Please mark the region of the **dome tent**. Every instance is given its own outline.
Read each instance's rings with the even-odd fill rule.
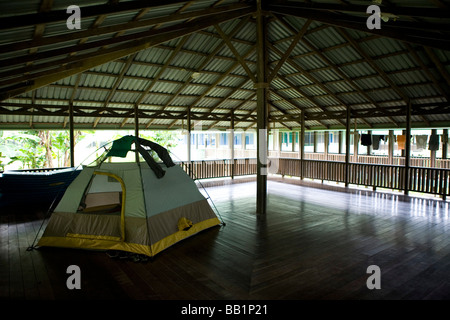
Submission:
[[[43,234],[37,245],[44,246],[124,251],[152,257],[168,247],[201,231],[221,224],[215,213],[191,177],[178,165],[173,162],[167,150],[154,142],[133,136],[125,136],[113,142],[112,147],[103,154],[98,164],[85,166],[78,176],[69,186],[51,216]],[[104,161],[111,157],[125,157],[133,146],[146,161],[108,163]],[[162,163],[156,162],[151,155],[151,150],[156,152]]]

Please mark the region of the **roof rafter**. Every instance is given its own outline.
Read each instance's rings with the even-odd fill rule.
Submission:
[[[231,13],[227,13],[209,17],[200,21],[189,22],[184,24],[176,30],[171,27],[169,32],[165,33],[161,31],[152,36],[130,41],[112,48],[102,50],[101,52],[85,54],[81,57],[82,61],[73,62],[59,68],[55,72],[50,75],[45,75],[32,81],[32,84],[26,82],[18,87],[7,88],[0,91],[0,101],[22,93],[36,89],[72,75],[88,70],[94,67],[119,58],[123,57],[169,40],[178,38],[205,28],[214,24],[219,21],[223,22],[250,14],[251,10],[245,9],[235,11]]]
[[[83,6],[82,11],[83,17],[90,17],[102,15],[120,14],[121,13],[143,9],[159,7],[163,5],[174,4],[182,4],[189,1],[183,0],[155,0],[151,1],[141,0],[111,3],[99,5]],[[65,10],[54,10],[56,11],[41,12],[33,14],[16,15],[16,16],[2,18],[0,22],[0,30],[19,28],[33,25],[58,22],[67,20],[68,16]]]
[[[204,97],[219,83],[230,73],[241,64],[238,60],[229,68],[218,77],[204,92],[195,99],[195,101],[190,104],[187,108],[188,110],[195,106],[195,104],[201,100]],[[243,60],[244,59],[254,51],[256,47],[256,45],[255,45],[244,53],[242,56]],[[176,123],[176,120],[169,125],[169,129],[170,128]]]
[[[225,42],[223,41],[214,47],[214,48],[203,61],[201,65],[198,68],[199,71],[203,69],[206,65],[210,63],[211,60],[215,58],[218,52],[225,46]],[[179,96],[182,91],[189,85],[192,80],[192,77],[189,77],[184,84],[179,87],[178,89],[166,103],[162,109],[163,110],[168,107],[168,106],[175,98]],[[240,29],[242,27],[240,23],[238,25],[233,28],[233,29],[228,36],[233,37]],[[147,128],[152,122],[151,120],[147,125]],[[173,126],[175,122],[174,121],[171,125]]]
[[[326,92],[337,101],[343,105],[345,106],[346,104],[332,92],[307,71],[303,69],[300,65],[291,59],[287,57],[287,62],[288,62],[303,75],[309,79],[310,81],[314,83],[324,91]],[[269,47],[278,54],[282,55],[281,51],[273,45],[269,44]],[[324,111],[326,112],[325,108],[315,103],[317,105]],[[339,119],[338,121],[343,125],[344,125]],[[304,95],[305,97],[305,94],[301,94]]]
[[[34,48],[67,42],[75,40],[88,38],[94,36],[98,36],[116,33],[123,34],[124,32],[145,27],[158,26],[168,23],[192,19],[193,18],[206,17],[210,15],[215,14],[236,11],[234,10],[249,8],[249,6],[241,4],[236,4],[218,8],[211,8],[183,13],[179,12],[163,17],[141,20],[140,18],[149,8],[144,9],[130,22],[113,25],[112,26],[98,27],[99,25],[107,16],[103,15],[99,16],[91,27],[85,30],[81,30],[74,32],[70,32],[63,35],[58,35],[18,42],[12,44],[0,45],[0,53],[17,51],[29,48]]]
[[[317,10],[305,7],[300,4],[289,6],[269,3],[266,9],[275,13],[310,19],[338,27],[356,30],[398,40],[446,50],[450,49],[450,38],[448,33],[443,34],[443,30],[448,30],[448,24],[419,24],[415,22],[404,22],[398,21],[390,23],[385,23],[381,29],[368,29],[366,25],[366,19],[365,12],[367,7],[364,5],[364,10],[358,11],[361,16],[355,16],[343,14],[338,14],[325,9]],[[438,9],[432,14],[441,18],[449,17],[448,11],[441,12],[437,12],[442,9]],[[326,8],[333,8],[331,4],[326,4]],[[348,6],[338,6],[342,9]],[[417,12],[426,12],[421,9]],[[410,9],[402,7],[403,10]]]
[[[238,61],[246,72],[250,79],[255,83],[257,82],[256,77],[252,71],[249,68],[243,57],[241,55],[235,48],[230,40],[229,36],[224,33],[218,24],[214,25],[214,26],[225,42],[237,59]],[[242,26],[247,23],[248,18],[247,20],[242,20],[240,24],[242,24]]]

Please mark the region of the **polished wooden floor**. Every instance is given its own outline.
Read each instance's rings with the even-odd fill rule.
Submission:
[[[103,252],[67,249],[45,248],[27,251],[42,224],[43,212],[12,210],[0,213],[0,300],[44,299],[48,300],[61,299],[202,300],[345,300],[450,299],[450,215],[448,203],[437,200],[407,198],[397,195],[362,191],[340,192],[301,185],[298,179],[269,179],[268,213],[263,217],[255,214],[256,185],[252,178],[231,183],[229,179],[224,183],[211,181],[203,183],[227,225],[205,231],[170,248],[147,262],[112,259]],[[72,264],[81,268],[81,290],[69,290],[66,285],[67,269]],[[381,289],[368,289],[366,282],[369,276],[366,269],[370,264],[379,266],[381,273]]]

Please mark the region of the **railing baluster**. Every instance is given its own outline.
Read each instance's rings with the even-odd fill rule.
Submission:
[[[345,182],[345,162],[340,162],[320,160],[303,160],[291,158],[281,158],[277,159],[270,159],[277,162],[278,169],[277,174],[295,177],[301,177],[318,180],[326,181]],[[404,190],[404,166],[399,165],[373,164],[349,163],[349,183],[358,185],[371,186],[375,191],[377,187],[397,190]],[[409,191],[416,192],[429,193],[439,195],[445,200],[449,192],[449,176],[450,169],[444,168],[409,167]],[[211,160],[183,161],[179,163],[186,172],[190,174],[193,178],[202,179],[222,177],[231,177],[232,172],[231,167],[233,163],[225,159],[221,160]],[[234,159],[235,167],[233,176],[256,175],[256,159],[245,158],[243,159]]]

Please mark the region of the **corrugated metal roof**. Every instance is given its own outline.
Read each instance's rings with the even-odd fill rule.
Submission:
[[[346,40],[333,28],[326,28],[319,31],[315,32],[314,32],[313,36],[309,37],[308,35],[305,36],[315,47],[319,49],[323,49],[338,45],[345,43],[346,43]]]
[[[143,31],[152,29],[164,32],[168,26],[179,27],[180,34],[130,55],[121,56],[77,74],[70,73],[48,85],[21,93],[18,99],[10,98],[5,102],[27,104],[33,103],[67,106],[71,100],[75,106],[90,104],[101,108],[107,101],[109,106],[132,109],[138,100],[145,107],[185,110],[189,106],[193,111],[220,113],[236,108],[235,112],[245,114],[256,108],[255,87],[248,74],[214,26],[216,22],[227,36],[242,20],[241,16],[219,23],[217,19],[236,10],[214,16],[214,20],[201,30],[187,34],[185,39],[180,36],[184,26],[195,28],[194,19],[170,20],[175,13],[202,12],[199,22],[208,18],[202,10],[236,5],[236,9],[247,3],[233,0],[221,1],[207,0],[201,1],[156,5],[142,11],[138,8],[105,14],[100,20],[98,16],[82,17],[82,32],[92,31],[84,40],[71,38],[77,31],[68,31],[64,20],[46,22],[41,36],[37,27],[22,21],[20,27],[0,29],[0,92],[10,92],[57,71],[70,71],[72,67],[79,66],[90,56],[101,61],[103,55],[98,55],[98,47],[70,51],[76,44],[85,43],[91,46],[100,41],[107,44],[126,34],[130,39]],[[447,101],[450,91],[447,80],[450,72],[450,51],[436,48],[429,50],[427,45],[410,44],[385,36],[374,36],[361,30],[339,29],[333,24],[327,25],[318,19],[311,22],[304,37],[308,43],[300,40],[272,80],[269,87],[269,101],[282,111],[271,111],[272,115],[286,113],[299,114],[304,107],[309,112],[323,112],[326,107],[330,110],[344,110],[343,102],[357,109],[373,108],[375,103],[382,106],[406,105],[405,96],[414,104],[421,104]],[[293,13],[268,16],[267,33],[268,76],[289,48],[293,38],[302,28],[307,20],[300,11],[295,12],[295,5],[308,4],[304,1],[281,3],[276,6],[293,6]],[[256,41],[257,31],[254,17],[249,16],[249,20],[231,39],[232,45],[245,60],[248,68],[256,76],[257,58]],[[0,18],[37,13],[42,3],[36,0],[26,0],[8,3],[7,11],[0,10]],[[165,23],[115,32],[103,33],[104,28],[127,25],[156,17],[167,18]],[[26,117],[1,114],[0,122],[14,122],[27,126]],[[307,125],[321,127],[325,124],[340,126],[343,122],[327,118],[320,122],[311,119]],[[407,3],[408,7],[438,8],[428,0],[415,0]],[[107,117],[99,121],[99,126],[119,126],[123,119]],[[42,116],[39,121],[53,127],[62,117],[56,114],[48,117]],[[369,123],[390,126],[393,122],[385,117],[364,119]],[[63,10],[70,4],[69,0],[54,0],[52,10]],[[108,5],[108,1],[77,1],[81,8],[93,5]],[[76,117],[75,121],[82,126],[95,121],[95,117]],[[349,22],[356,16],[365,18],[366,13],[346,12],[342,13]],[[102,49],[107,53],[127,45],[111,43]],[[450,23],[442,19],[423,17],[421,21],[429,23]],[[314,0],[309,3],[340,4],[337,0],[318,1]],[[423,115],[429,122],[438,121],[438,115]],[[392,0],[399,11],[407,4],[397,0]],[[173,58],[172,53],[184,39],[184,45]],[[155,125],[170,125],[174,121],[154,121]],[[350,1],[350,5],[366,5],[366,1]],[[423,64],[418,63],[410,48],[421,60]],[[287,121],[285,125],[299,126],[295,122]],[[219,121],[216,126],[224,126],[227,121]],[[97,22],[98,34],[91,28]],[[119,1],[117,6],[124,5],[128,1]],[[349,42],[346,35],[354,39],[354,43]],[[38,54],[33,54],[36,43]],[[221,46],[214,56],[212,51]],[[191,77],[198,72],[199,78]],[[414,21],[408,18],[399,21]],[[64,36],[59,40],[53,36]],[[128,65],[129,58],[135,59]],[[253,96],[251,101],[243,102]]]
[[[22,0],[20,1],[0,1],[0,17],[4,17],[14,15],[12,16],[18,15],[29,14],[38,12],[40,5],[40,0]]]

